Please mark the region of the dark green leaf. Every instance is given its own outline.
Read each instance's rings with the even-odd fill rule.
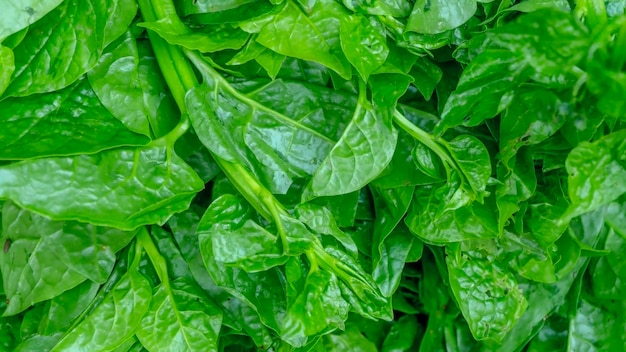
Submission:
[[[101,103],[85,78],[64,89],[49,93],[18,98],[9,98],[0,102],[0,122],[5,127],[0,139],[0,159],[24,159],[47,156],[90,154],[115,147],[145,145],[150,141],[147,137],[131,132],[110,113]]]
[[[69,86],[95,65],[104,48],[110,43],[125,32],[127,27],[135,16],[137,7],[133,0],[71,0],[64,2],[30,27],[27,35],[23,42],[15,48],[16,68],[12,80],[5,93],[6,96],[24,96],[36,93],[48,92]]]
[[[77,326],[62,338],[60,342],[53,347],[52,351],[83,350],[92,350],[96,349],[111,350],[121,345],[129,338],[133,336],[142,318],[149,308],[152,297],[150,286],[146,278],[136,271],[131,269],[117,284],[94,311]]]

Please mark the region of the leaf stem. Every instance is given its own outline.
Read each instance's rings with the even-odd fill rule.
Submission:
[[[148,256],[162,284],[169,290],[169,278],[166,261],[164,257],[160,253],[153,241],[146,227],[144,225],[139,231],[137,235],[137,242],[139,246],[144,249]]]
[[[403,130],[430,149],[441,158],[444,163],[444,167],[446,168],[446,171],[449,175],[449,167],[453,167],[454,169],[458,169],[457,165],[448,152],[437,142],[435,140],[433,136],[410,122],[406,117],[396,110],[393,115],[394,120]]]

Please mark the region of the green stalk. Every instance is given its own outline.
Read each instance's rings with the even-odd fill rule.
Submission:
[[[228,177],[231,182],[235,187],[243,196],[263,217],[269,221],[273,221],[274,217],[273,218],[271,207],[266,204],[273,202],[273,196],[270,192],[257,182],[255,178],[251,175],[249,171],[240,164],[229,162],[218,157],[214,156],[215,159],[222,170]]]
[[[447,174],[450,173],[449,167],[458,168],[455,162],[450,155],[439,143],[435,141],[434,137],[430,134],[411,123],[406,117],[396,110],[394,113],[393,118],[397,125],[401,127],[406,132],[418,141],[437,154],[443,162]]]
[[[150,260],[152,264],[156,271],[158,277],[161,282],[167,289],[169,292],[169,278],[166,261],[164,257],[160,253],[153,241],[146,227],[144,225],[139,231],[136,238],[137,238],[138,247],[141,247],[147,253]]]

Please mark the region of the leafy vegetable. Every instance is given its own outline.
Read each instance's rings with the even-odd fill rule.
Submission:
[[[626,141],[625,122],[626,18],[624,1],[324,0],[93,0],[22,1],[4,0],[0,21],[0,285],[0,349],[20,351],[408,351],[470,351],[623,350],[626,330]]]

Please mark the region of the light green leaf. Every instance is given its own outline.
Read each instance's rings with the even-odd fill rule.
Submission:
[[[493,212],[493,205],[474,203],[462,206],[457,209],[451,209],[442,213],[441,210],[450,205],[444,198],[450,191],[450,186],[446,185],[439,188],[428,186],[416,187],[414,195],[414,199],[406,217],[405,222],[411,231],[426,243],[439,244],[475,239],[495,238],[498,233],[497,215]]]
[[[10,82],[11,77],[15,69],[15,60],[13,51],[10,48],[0,45],[0,97],[4,93]]]
[[[476,12],[477,6],[476,0],[417,0],[410,15],[407,25],[407,31],[412,31],[425,34],[435,34],[444,32],[459,27],[469,20]]]
[[[0,159],[26,159],[38,157],[83,154],[90,154],[121,146],[145,145],[149,142],[148,138],[130,131],[104,108],[85,78],[64,89],[49,93],[24,97],[6,99],[0,102],[0,122],[3,126],[3,132],[0,136]]]
[[[595,351],[612,350],[619,351],[624,349],[624,340],[626,337],[626,327],[624,311],[626,307],[626,301],[622,300],[614,300],[611,302],[594,302],[587,299],[581,299],[576,315],[571,322],[568,343],[572,350],[589,351]]]
[[[340,229],[331,211],[324,207],[309,203],[304,203],[297,206],[295,210],[298,219],[304,223],[316,233],[331,236],[338,240],[343,245],[347,252],[355,258],[358,257],[358,250],[352,237],[351,237]]]
[[[352,192],[361,188],[380,174],[389,163],[394,153],[397,139],[397,131],[385,121],[379,112],[371,107],[358,104],[354,112],[352,120],[337,143],[333,147],[325,159],[315,172],[312,179],[307,186],[302,196],[303,200],[309,200],[315,197],[337,195]]]
[[[323,331],[331,331],[338,328],[343,328],[350,308],[349,304],[342,298],[340,288],[336,276],[324,270],[316,270],[309,273],[306,279],[304,286],[297,297],[292,301],[288,309],[286,317],[281,326],[282,332],[282,338],[289,342],[293,341],[293,345],[302,345],[306,340],[307,336],[312,336]]]
[[[158,70],[158,65],[150,49],[144,41],[137,42],[129,30],[120,39],[107,48],[97,64],[88,74],[90,84],[103,105],[130,130],[148,136],[162,137],[176,125],[179,113],[172,98],[167,92],[167,87]]]
[[[450,277],[451,289],[475,339],[479,340],[490,339],[500,342],[512,328],[525,311],[528,304],[517,284],[516,276],[502,263],[487,253],[480,250],[464,251],[450,251],[448,248],[446,261]]]
[[[351,75],[351,68],[341,50],[339,40],[340,22],[337,16],[343,16],[347,10],[333,0],[318,0],[311,13],[307,14],[291,1],[288,1],[280,13],[263,26],[256,39],[258,43],[280,54],[300,59],[318,62],[332,69],[345,79],[349,79]]]
[[[179,21],[172,21],[167,17],[155,22],[143,22],[138,25],[155,32],[169,43],[173,45],[178,45],[191,50],[197,50],[204,53],[220,51],[230,49],[239,49],[248,41],[249,34],[236,27],[225,25],[221,26],[217,25],[206,27],[201,30],[192,31]]]
[[[17,1],[13,0],[2,0],[2,11],[0,14],[0,42],[10,35],[23,29],[34,23],[49,12],[62,3],[63,0],[21,0]],[[2,89],[0,89],[1,94]]]
[[[332,334],[325,338],[327,342],[325,345],[327,346],[325,351],[330,352],[350,351],[353,352],[376,352],[377,350],[376,346],[363,335],[359,330],[351,330],[338,334]]]
[[[447,145],[448,149],[456,164],[465,177],[471,188],[478,196],[480,200],[485,193],[488,179],[491,175],[491,160],[487,149],[481,141],[472,135],[460,135],[451,140]]]
[[[382,24],[373,17],[367,17],[360,15],[352,15],[341,21],[340,32],[341,47],[348,60],[357,70],[364,81],[367,81],[371,73],[381,66],[385,61],[389,53],[389,49],[386,44],[385,30]]]
[[[568,187],[571,204],[563,216],[565,222],[574,217],[593,210],[616,199],[626,192],[626,131],[622,130],[608,135],[592,143],[583,142],[571,151],[566,160],[566,167],[569,175],[568,180]]]
[[[93,155],[83,155],[72,157],[60,157],[28,160],[0,167],[0,198],[11,199],[21,206],[36,213],[44,214],[56,220],[76,220],[126,229],[132,229],[145,224],[164,223],[172,214],[186,209],[194,195],[204,187],[203,183],[191,168],[187,165],[168,147],[156,145],[135,149],[116,149]]]
[[[11,202],[5,202],[2,214],[3,233],[0,242],[10,241],[10,246],[0,254],[0,265],[2,272],[5,292],[9,301],[5,315],[11,315],[21,312],[35,303],[50,299],[88,279],[101,283],[105,282],[116,262],[115,253],[126,245],[134,237],[133,233],[71,221],[53,221],[20,208]]]
[[[172,282],[159,285],[155,292],[149,309],[144,316],[137,330],[137,336],[142,345],[150,351],[212,351],[217,350],[219,333],[222,319],[221,313],[217,307],[207,299],[202,291],[194,282],[183,279],[179,279]]]

